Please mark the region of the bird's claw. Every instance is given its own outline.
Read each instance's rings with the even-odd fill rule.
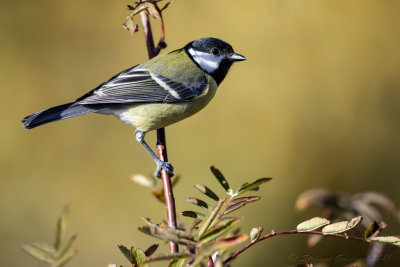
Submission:
[[[160,178],[161,176],[161,171],[162,169],[166,171],[169,175],[171,177],[175,176],[174,175],[173,170],[174,169],[171,163],[169,162],[165,162],[160,160],[155,163],[157,163],[157,167],[155,172],[155,176]]]

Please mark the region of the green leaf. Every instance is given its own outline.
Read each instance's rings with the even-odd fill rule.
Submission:
[[[325,226],[322,230],[323,233],[326,234],[333,234],[345,232],[351,229],[357,225],[362,219],[362,216],[359,216],[354,218],[350,221],[344,221],[335,223]]]
[[[311,219],[303,222],[297,225],[297,230],[300,231],[312,231],[317,229],[323,226],[330,224],[330,221],[324,218],[316,217],[315,217]]]
[[[195,242],[191,240],[183,238],[180,238],[177,234],[173,232],[169,229],[161,228],[162,227],[148,226],[143,226],[138,228],[140,231],[144,233],[152,236],[162,240],[171,241],[175,243],[176,243],[188,246],[194,246]]]
[[[261,199],[261,196],[248,196],[244,197],[237,197],[231,200],[230,204],[233,205],[231,204],[236,204],[240,202],[253,202],[257,201]]]
[[[205,219],[205,215],[201,213],[193,211],[183,211],[181,214],[186,217],[196,218],[201,219]]]
[[[149,257],[150,256],[156,251],[159,246],[158,244],[154,244],[152,245],[144,252],[145,256]]]
[[[37,248],[30,245],[24,245],[20,247],[24,252],[36,259],[47,263],[53,263],[53,261],[52,257],[45,252],[40,249]]]
[[[332,234],[341,233],[346,231],[349,229],[348,226],[348,221],[341,221],[343,222],[339,222],[328,225],[323,228],[322,231],[325,234]]]
[[[366,239],[370,238],[375,237],[384,229],[387,227],[386,223],[382,221],[379,222],[375,221],[370,225],[369,225],[365,231],[364,236]]]
[[[256,240],[260,237],[263,230],[263,228],[261,227],[254,227],[256,228],[252,228],[250,232],[250,237],[252,242]]]
[[[57,250],[60,248],[61,244],[62,241],[65,234],[65,232],[69,216],[70,216],[70,205],[66,205],[63,210],[62,213],[57,222],[57,229],[56,234],[55,249]]]
[[[210,168],[212,172],[218,181],[228,194],[229,194],[233,191],[232,190],[229,185],[226,179],[220,171],[220,170],[216,168],[213,166],[210,167]]]
[[[219,222],[218,225],[224,225],[231,222],[231,220],[238,219],[238,217],[232,217],[224,216],[226,217],[222,217]]]
[[[199,231],[198,235],[200,236],[204,234],[210,227],[213,223],[217,216],[223,204],[225,203],[226,199],[222,199],[217,202],[217,203],[213,208],[207,218],[204,220],[199,229]]]
[[[187,253],[174,253],[170,254],[159,254],[148,258],[142,262],[142,264],[146,264],[156,262],[163,261],[176,260],[181,259],[192,258],[193,256],[193,254]]]
[[[56,267],[60,267],[63,266],[73,258],[78,252],[77,250],[70,250],[57,260],[57,262],[52,266]]]
[[[173,260],[169,263],[168,267],[180,267],[184,266],[185,260],[185,258],[181,258],[183,259],[177,259]]]
[[[179,229],[175,229],[168,226],[165,228],[163,228],[174,234],[180,238],[182,238],[187,239],[191,241],[195,241],[193,236],[189,233],[185,231]]]
[[[195,261],[189,266],[198,266],[207,256],[207,258],[212,255],[216,252],[218,251],[218,252],[226,250],[247,240],[248,236],[246,235],[239,235],[241,236],[236,236],[219,240],[215,242],[209,242],[211,243],[205,245],[204,248],[198,256],[196,256]]]
[[[132,263],[134,263],[131,255],[131,251],[126,247],[122,245],[118,245],[118,247],[123,255]]]
[[[140,249],[139,248],[131,247],[130,251],[127,247],[126,247],[122,245],[118,245],[118,247],[122,253],[133,265],[137,265],[141,263],[146,257],[145,253]]]
[[[235,236],[240,234],[241,232],[241,228],[239,227],[235,228],[237,229],[232,230],[232,232],[228,235],[231,236]]]
[[[141,249],[133,247],[131,247],[130,253],[131,255],[132,263],[137,265],[142,263],[146,258],[146,257],[145,253]]]
[[[185,197],[184,200],[185,201],[196,205],[203,208],[208,209],[209,209],[209,205],[205,202],[202,200],[192,197]]]
[[[62,257],[71,247],[73,243],[76,239],[78,235],[79,234],[75,234],[71,236],[67,243],[62,246],[61,247],[59,251],[59,257]]]
[[[187,231],[188,233],[192,233],[192,232],[201,222],[202,221],[198,219],[194,219],[190,225],[188,226]]]
[[[211,254],[212,254],[217,251],[222,251],[226,250],[243,242],[247,240],[249,236],[245,234],[240,235],[227,238],[221,239],[212,244],[212,249],[210,249]]]
[[[244,193],[250,190],[253,190],[258,187],[262,184],[267,182],[271,180],[273,178],[261,178],[252,182],[243,184],[239,189],[238,189],[236,194],[239,195]]]
[[[200,184],[196,184],[195,187],[197,189],[202,193],[214,200],[217,201],[219,201],[220,198],[209,188],[207,186]]]
[[[400,238],[397,236],[377,236],[379,237],[374,237],[369,239],[369,240],[374,241],[386,243],[395,243],[400,242]]]
[[[400,237],[396,236],[376,236],[378,237],[374,237],[367,239],[375,242],[388,243],[389,243],[400,247]]]
[[[203,234],[199,239],[199,243],[202,244],[212,241],[213,241],[220,237],[232,229],[237,226],[242,219],[240,218],[235,218],[230,220],[223,224],[219,224],[219,225]]]
[[[39,249],[50,256],[54,255],[56,251],[54,247],[46,243],[42,242],[36,242],[32,244],[32,246],[38,249]]]
[[[248,204],[249,203],[257,201],[261,199],[261,197],[259,196],[248,196],[250,197],[245,197],[237,198],[232,200],[229,205],[224,212],[224,214],[227,214],[236,210]]]
[[[357,216],[350,220],[349,225],[348,225],[350,229],[356,226],[357,225],[362,221],[363,217],[361,216]]]

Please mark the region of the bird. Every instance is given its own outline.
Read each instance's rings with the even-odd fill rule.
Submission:
[[[172,177],[174,168],[170,162],[160,160],[146,142],[145,137],[147,132],[168,126],[184,119],[196,113],[206,106],[215,95],[218,87],[224,79],[234,62],[246,60],[244,56],[234,52],[230,44],[218,38],[206,37],[190,42],[182,48],[157,56],[145,62],[127,69],[115,75],[92,90],[72,102],[42,110],[25,117],[22,122],[25,129],[31,129],[52,122],[91,113],[114,115],[123,122],[135,127],[134,135],[137,141],[141,144],[154,160],[157,165],[155,175],[160,178],[162,168]]]

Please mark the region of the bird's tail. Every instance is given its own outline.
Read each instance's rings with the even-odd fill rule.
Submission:
[[[79,104],[72,102],[74,103],[69,103],[57,106],[37,112],[25,117],[22,121],[23,126],[27,129],[31,129],[41,125],[55,121],[61,120],[73,117],[90,113],[97,111],[96,109],[88,107],[89,106]]]

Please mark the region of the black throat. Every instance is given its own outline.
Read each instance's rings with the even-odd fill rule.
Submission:
[[[189,56],[192,61],[204,72],[208,74],[213,77],[217,84],[219,86],[226,76],[229,70],[233,63],[232,61],[226,59],[222,60],[218,68],[213,72],[209,72],[201,68],[201,66],[195,61],[193,57],[189,52],[188,50],[191,48],[192,48],[192,43],[188,43],[184,48],[185,53]]]
[[[224,60],[220,63],[220,64],[218,68],[212,73],[209,73],[214,79],[219,86],[222,81],[223,81],[227,74],[229,70],[233,63],[232,61]]]

